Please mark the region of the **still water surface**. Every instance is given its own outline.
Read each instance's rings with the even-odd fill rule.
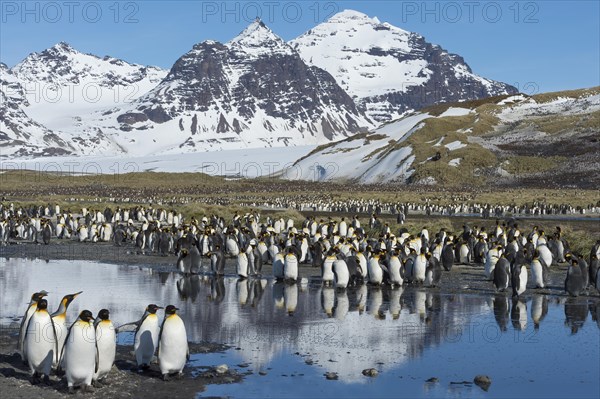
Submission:
[[[55,309],[63,295],[84,290],[68,310],[72,321],[82,309],[90,309],[95,315],[100,308],[109,308],[113,321],[118,325],[139,319],[148,303],[176,304],[185,323],[190,341],[206,341],[230,344],[233,348],[223,353],[193,355],[188,367],[196,368],[225,364],[241,372],[252,371],[241,384],[211,385],[198,396],[263,397],[444,397],[600,397],[600,297],[560,298],[530,293],[523,302],[514,302],[504,295],[448,294],[419,288],[379,289],[365,286],[342,292],[322,287],[317,280],[295,285],[276,283],[269,279],[240,281],[233,277],[215,279],[208,276],[183,277],[176,273],[159,273],[147,268],[79,261],[49,261],[18,259],[0,259],[0,325],[5,328],[16,324],[31,293],[44,289],[49,291],[49,308]],[[488,393],[473,385],[458,383],[472,380],[476,374],[488,374],[493,381]],[[361,370],[372,367],[380,371],[376,378],[364,377]],[[126,344],[132,341],[131,333],[120,334],[120,342]],[[322,375],[334,371],[340,379],[331,382]],[[431,377],[439,378],[437,383],[425,383]]]

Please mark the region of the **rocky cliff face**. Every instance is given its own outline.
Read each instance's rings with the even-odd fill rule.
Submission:
[[[360,131],[362,127],[371,127],[370,123],[358,109],[350,97],[336,82],[330,74],[314,66],[308,66],[294,50],[260,21],[255,21],[238,36],[226,44],[210,41],[206,41],[195,45],[193,49],[176,61],[166,78],[157,86],[134,103],[134,109],[118,115],[121,128],[145,126],[176,121],[177,129],[189,135],[184,142],[184,147],[202,146],[207,140],[220,141],[227,140],[240,143],[255,143],[259,146],[305,144],[328,141],[336,137],[344,137]]]

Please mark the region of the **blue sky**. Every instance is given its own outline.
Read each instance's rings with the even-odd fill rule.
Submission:
[[[48,2],[0,0],[0,61],[12,66],[32,51],[40,51],[60,41],[66,41],[82,52],[119,57],[131,62],[169,67],[196,43],[209,39],[225,42],[235,36],[258,15],[276,33],[286,40],[292,39],[324,20],[337,11],[355,9],[407,30],[419,33],[429,41],[463,57],[475,72],[483,76],[513,84],[526,93],[560,90],[600,85],[600,2],[596,0],[586,1],[376,1],[180,1],[54,1]]]

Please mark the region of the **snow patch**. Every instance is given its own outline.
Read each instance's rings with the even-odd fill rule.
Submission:
[[[462,158],[457,158],[450,160],[448,163],[448,165],[454,167],[458,167],[460,165],[461,159]]]
[[[449,151],[453,151],[458,149],[466,147],[467,145],[457,140],[445,145],[445,146]]]

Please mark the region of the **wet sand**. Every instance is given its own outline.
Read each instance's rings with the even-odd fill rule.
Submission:
[[[184,378],[167,382],[162,381],[157,366],[153,365],[150,371],[142,374],[132,370],[136,361],[131,353],[131,346],[119,346],[115,365],[109,376],[110,385],[95,388],[92,393],[87,393],[85,397],[96,398],[165,398],[175,394],[179,398],[192,398],[199,392],[203,391],[206,384],[233,383],[243,381],[243,375],[231,371],[223,375],[218,375],[210,370],[199,368],[194,369],[186,368]],[[58,260],[66,260],[72,262],[86,260],[138,267],[151,268],[159,272],[176,272],[174,255],[164,256],[138,253],[132,245],[117,247],[112,243],[81,243],[73,241],[53,240],[50,245],[40,245],[22,242],[0,247],[0,258],[22,258],[37,259],[41,261]],[[40,385],[32,386],[29,380],[29,371],[15,352],[18,331],[18,327],[5,329],[0,332],[0,391],[4,398],[59,398],[68,397],[66,381],[55,376],[52,377],[50,386]],[[490,296],[496,294],[492,282],[485,279],[482,265],[455,265],[451,272],[443,272],[441,287],[426,289],[443,293],[455,293]],[[553,296],[567,296],[563,288],[568,264],[551,266],[550,283],[546,289],[532,289],[530,280],[526,293],[522,296],[527,300],[532,293],[546,294]],[[190,345],[190,353],[207,353],[223,351],[228,348],[220,342],[213,343],[195,343]],[[311,284],[319,284],[319,270],[303,264],[300,268],[301,277],[307,278]],[[226,263],[226,275],[235,275],[235,259],[228,259]],[[590,288],[587,296],[590,301],[600,301],[600,295],[594,288]],[[269,279],[272,274],[272,266],[268,264],[263,266],[263,275]],[[203,265],[208,265],[208,260],[204,260]],[[510,297],[510,293],[499,294]],[[19,321],[15,320],[14,327]]]

